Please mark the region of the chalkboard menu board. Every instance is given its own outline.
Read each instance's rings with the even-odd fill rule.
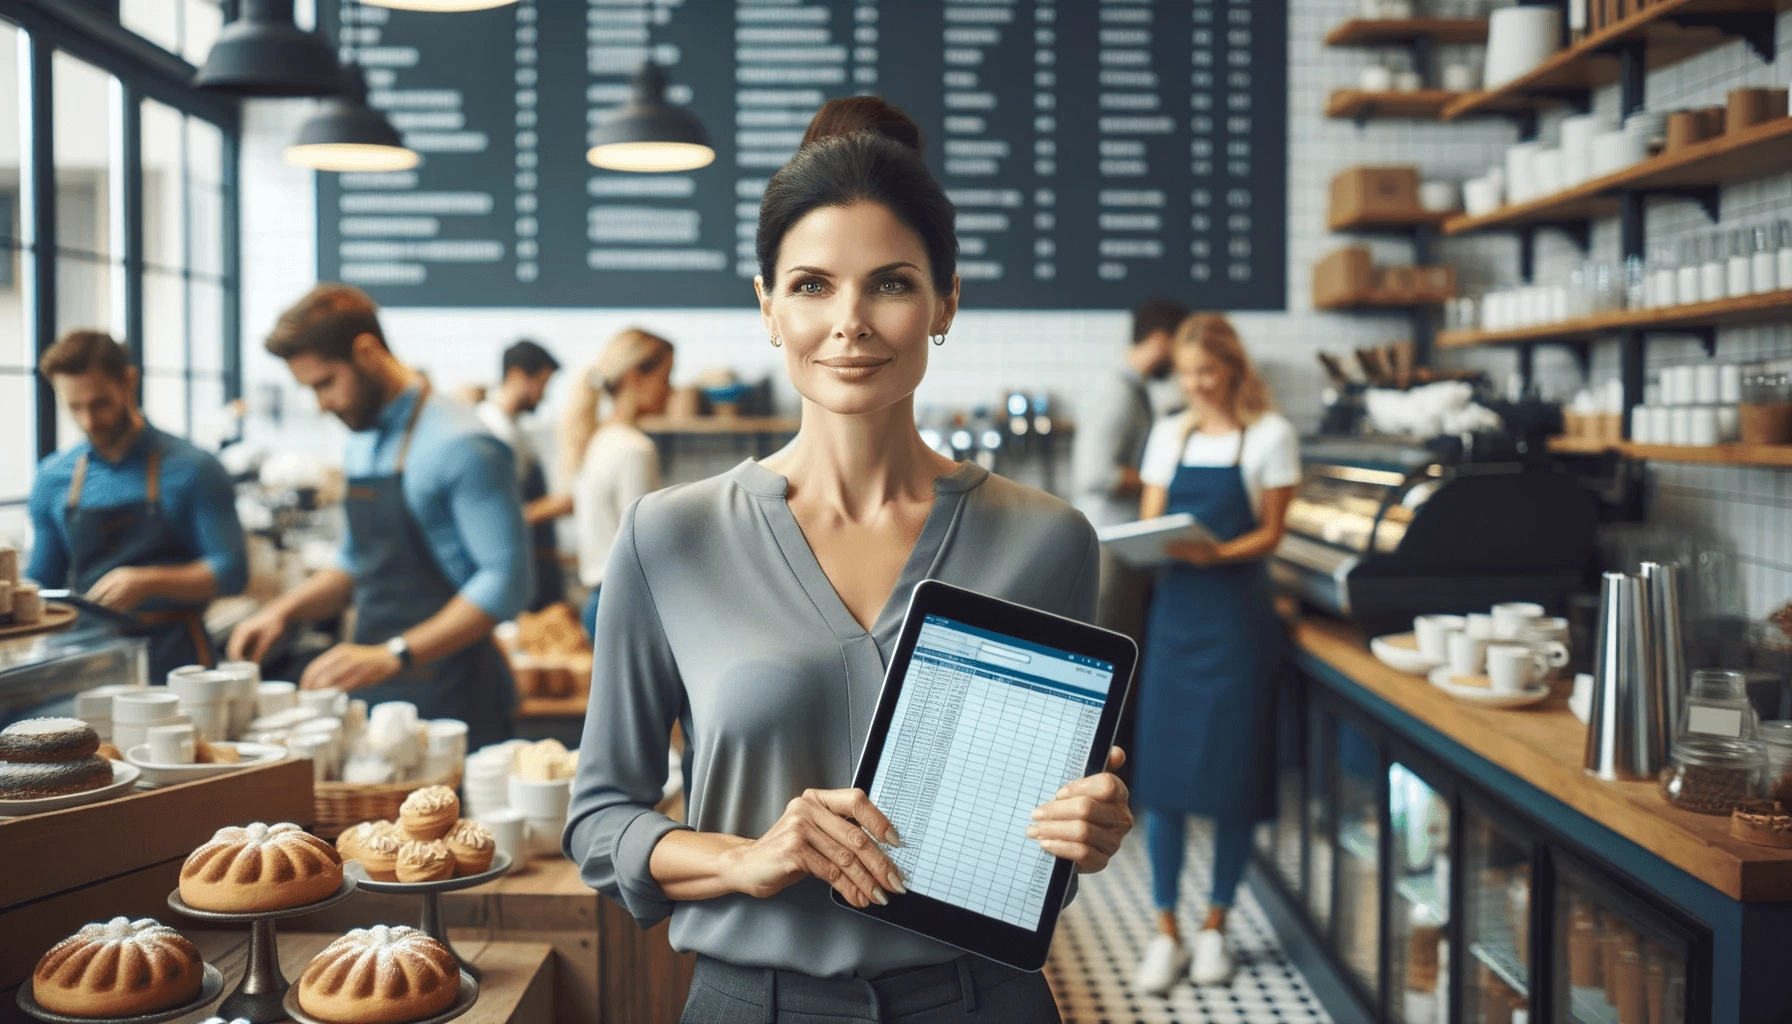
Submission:
[[[319,278],[359,284],[388,306],[735,307],[750,305],[757,206],[766,180],[792,155],[813,112],[830,97],[875,91],[910,111],[928,135],[927,159],[956,205],[966,308],[1123,308],[1157,294],[1216,309],[1282,309],[1286,295],[1286,4],[1258,0],[523,0],[476,13],[432,14],[323,2],[323,26],[368,73],[371,97],[424,159],[413,172],[317,176]],[[703,119],[718,157],[694,173],[632,174],[596,170],[584,160],[590,126],[628,97],[628,76],[647,55],[669,68],[674,100]]]

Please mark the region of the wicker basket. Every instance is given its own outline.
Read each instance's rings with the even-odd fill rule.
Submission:
[[[312,831],[321,838],[333,840],[349,827],[365,821],[398,820],[402,803],[414,791],[432,785],[445,785],[458,790],[462,774],[457,771],[445,777],[389,783],[353,783],[336,781],[316,782],[314,792],[315,822]]]

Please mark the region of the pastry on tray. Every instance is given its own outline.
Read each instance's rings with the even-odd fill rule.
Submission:
[[[472,819],[460,819],[444,839],[445,844],[454,858],[457,874],[464,876],[479,874],[490,869],[495,852],[495,838],[487,827]]]
[[[362,864],[370,878],[379,881],[398,881],[397,861],[400,851],[407,842],[394,830],[389,832],[374,832],[360,839],[356,859]]]
[[[344,861],[360,860],[359,852],[364,846],[367,839],[376,834],[394,834],[397,830],[397,825],[389,820],[383,820],[362,822],[349,827],[338,836],[335,846]]]
[[[74,1017],[117,1018],[143,1015],[187,1004],[199,996],[205,970],[197,947],[177,931],[148,918],[133,921],[120,915],[107,922],[89,924],[45,953],[37,964],[31,980],[33,998],[46,1010]]]
[[[447,948],[421,931],[409,927],[380,925],[369,929],[354,929],[329,945],[310,962],[297,982],[299,1007],[309,1016],[334,1024],[401,1024],[439,1014],[455,1003],[459,988],[459,965]]]
[[[231,913],[264,911],[297,907],[327,898],[338,890],[343,882],[342,859],[331,845],[291,823],[268,824],[256,822],[246,827],[225,827],[188,857],[181,870],[179,887],[182,900],[195,909]]]
[[[418,789],[407,796],[400,808],[400,825],[408,839],[423,841],[439,840],[452,828],[460,816],[460,802],[453,789],[439,784]]]
[[[399,882],[430,882],[444,880],[454,876],[456,860],[446,844],[439,840],[425,842],[414,840],[404,843],[399,851],[396,862],[396,872]]]
[[[1732,812],[1730,830],[1732,836],[1751,843],[1792,850],[1792,815],[1777,801],[1751,800],[1738,805]]]
[[[0,762],[0,799],[18,800],[48,798],[89,791],[111,784],[113,780],[112,763],[96,753],[70,761],[46,763],[24,763]]]
[[[0,761],[15,763],[54,763],[74,761],[94,754],[101,744],[98,734],[88,723],[76,718],[47,717],[20,720],[0,730]]]

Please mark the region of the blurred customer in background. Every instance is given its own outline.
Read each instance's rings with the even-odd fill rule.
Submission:
[[[139,615],[149,646],[150,682],[161,683],[171,669],[190,664],[213,665],[214,654],[203,624],[203,611],[213,598],[241,593],[247,582],[247,556],[231,478],[215,457],[148,423],[137,406],[139,375],[126,350],[102,331],[73,331],[46,350],[38,367],[87,439],[42,461],[28,499],[35,537],[27,575],[47,588],[66,588],[104,606]]]
[[[628,329],[614,336],[580,383],[594,395],[589,407],[597,409],[596,392],[610,397],[611,409],[584,446],[582,462],[573,486],[573,513],[577,529],[580,582],[591,589],[582,617],[587,633],[594,635],[599,595],[612,545],[628,508],[637,499],[661,486],[655,443],[635,425],[638,418],[663,413],[671,393],[670,377],[674,359],[673,346],[666,340],[637,329]]]
[[[572,512],[572,498],[568,493],[549,494],[544,466],[520,418],[540,407],[548,384],[561,365],[545,348],[531,340],[523,339],[506,348],[501,359],[501,382],[475,409],[493,435],[510,446],[515,460],[517,480],[529,529],[534,567],[534,587],[528,607],[532,612],[565,600],[565,586],[553,521]]]

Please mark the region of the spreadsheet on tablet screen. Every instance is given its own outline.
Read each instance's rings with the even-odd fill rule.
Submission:
[[[869,796],[896,826],[904,845],[887,851],[903,871],[910,890],[1030,930],[1038,926],[1055,859],[1025,834],[1034,808],[1051,800],[1065,783],[1082,776],[1115,670],[1111,663],[1004,636],[935,615],[927,615],[909,663]]]

